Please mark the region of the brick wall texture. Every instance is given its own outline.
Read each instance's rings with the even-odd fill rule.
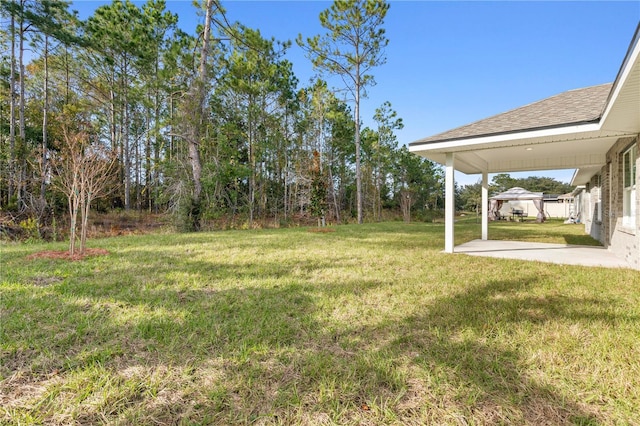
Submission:
[[[636,157],[636,208],[636,224],[634,228],[624,227],[623,222],[623,154],[634,144],[638,145],[640,135],[634,138],[620,138],[608,152],[606,158],[607,164],[600,170],[600,177],[594,175],[589,184],[587,190],[590,194],[590,209],[585,206],[586,210],[592,212],[591,218],[585,220],[586,231],[599,240],[611,251],[628,262],[633,268],[640,269],[640,157]],[[595,195],[597,191],[596,185],[599,178],[601,186],[602,213],[601,222],[593,219],[597,201]]]

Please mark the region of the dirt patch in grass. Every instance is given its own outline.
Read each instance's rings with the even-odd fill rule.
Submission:
[[[56,284],[62,281],[62,278],[53,276],[36,276],[31,279],[30,283],[35,286],[40,287],[45,287]]]
[[[335,228],[330,228],[324,227],[326,228],[312,228],[308,229],[308,232],[317,233],[330,233],[335,232]]]
[[[44,259],[50,259],[74,261],[82,260],[88,257],[93,257],[97,256],[108,255],[109,253],[107,250],[99,248],[87,248],[83,254],[77,253],[72,255],[67,251],[44,251],[32,254],[27,256],[27,260]]]

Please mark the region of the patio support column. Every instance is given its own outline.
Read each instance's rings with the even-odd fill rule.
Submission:
[[[446,153],[445,178],[445,252],[450,253],[454,253],[454,231],[455,209],[455,183],[454,176],[455,154],[450,152],[451,153]]]
[[[488,240],[488,172],[483,170],[482,175],[481,203],[482,214],[481,219],[481,224],[482,230],[481,239],[484,241]]]

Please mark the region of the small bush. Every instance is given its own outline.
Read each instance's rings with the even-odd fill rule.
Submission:
[[[37,220],[32,217],[27,218],[27,219],[20,221],[19,226],[28,240],[39,240],[40,238],[39,225]]]
[[[201,207],[201,202],[189,196],[180,206],[178,210],[177,227],[180,232],[195,232],[200,230],[201,226],[201,218],[202,214]]]

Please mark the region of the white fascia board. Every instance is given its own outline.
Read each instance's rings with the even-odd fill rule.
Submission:
[[[483,145],[489,145],[484,148],[488,148],[492,145],[499,147],[503,145],[525,145],[530,143],[544,143],[545,139],[553,139],[556,137],[562,137],[562,140],[573,140],[597,137],[601,127],[599,123],[584,124],[571,126],[557,127],[546,129],[496,135],[455,140],[439,142],[419,144],[409,146],[409,152],[431,151],[454,152],[464,150],[473,150]],[[539,142],[535,140],[543,140]]]
[[[580,171],[578,170],[580,169],[575,169],[571,179],[569,183],[571,184],[569,185],[575,186],[575,183],[574,183],[576,180]]]
[[[640,59],[640,43],[636,41],[633,50],[628,57],[618,77],[612,93],[605,108],[605,110],[599,123],[606,123],[606,121],[619,95],[634,67],[637,66]]]

